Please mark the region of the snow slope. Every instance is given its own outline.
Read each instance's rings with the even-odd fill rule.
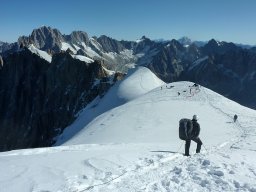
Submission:
[[[69,49],[75,54],[77,53],[77,51],[74,46],[73,48],[69,43],[63,42],[61,42],[61,50],[65,51]]]
[[[62,144],[64,142],[68,140],[75,134],[85,127],[90,121],[98,116],[103,113],[113,108],[121,105],[125,103],[143,95],[149,91],[166,83],[159,79],[148,69],[144,67],[138,67],[140,68],[130,70],[128,74],[126,75],[125,79],[121,81],[116,83],[102,99],[97,98],[90,104],[84,109],[80,112],[79,116],[73,124],[65,129],[64,133],[58,138],[56,145]]]
[[[46,191],[55,192],[80,192],[85,191],[104,192],[145,191],[149,192],[168,191],[237,191],[256,192],[256,164],[255,160],[256,144],[256,112],[227,99],[204,87],[198,89],[191,87],[192,82],[177,82],[166,85],[158,81],[145,68],[140,68],[110,90],[109,95],[97,101],[91,109],[87,108],[83,111],[91,112],[94,110],[101,115],[91,121],[85,121],[84,128],[63,146],[48,148],[20,150],[0,153],[0,191],[40,192]],[[178,139],[178,122],[180,118],[190,118],[194,114],[198,114],[201,127],[200,136],[204,144],[200,154],[195,154],[195,143],[191,143],[191,157],[183,157],[184,143]],[[233,123],[233,114],[238,114],[238,121]],[[82,127],[81,118],[86,118],[82,111],[79,116]],[[149,87],[153,82],[155,86]]]
[[[94,143],[129,143],[146,142],[150,143],[155,142],[168,142],[173,141],[172,144],[176,144],[180,140],[177,136],[177,131],[178,123],[181,118],[192,118],[193,114],[197,114],[200,119],[200,123],[202,127],[202,137],[206,137],[210,134],[212,137],[206,141],[206,145],[217,145],[218,143],[226,141],[230,136],[230,132],[236,133],[238,130],[234,128],[233,124],[227,122],[230,117],[225,116],[209,104],[209,100],[208,97],[218,99],[215,99],[219,107],[225,103],[229,106],[233,105],[237,107],[233,102],[205,88],[198,90],[191,88],[192,93],[190,95],[190,86],[194,84],[190,82],[175,82],[162,89],[158,87],[152,90],[146,94],[135,99],[131,96],[130,101],[99,116],[86,127],[76,136],[68,141],[67,145],[73,144]],[[125,95],[128,97],[134,93],[137,93],[137,89],[132,93],[127,89],[128,85],[126,85],[124,91],[122,86],[118,86],[121,93],[119,95]],[[216,125],[226,128],[216,131]],[[112,95],[111,94],[112,101],[118,101]],[[234,112],[227,112],[227,114],[234,114]],[[109,99],[108,102],[103,106],[109,105]],[[133,81],[128,81],[131,85]],[[180,92],[181,96],[178,96],[178,92]],[[170,86],[175,86],[171,88]]]
[[[40,57],[44,59],[50,63],[51,63],[52,59],[52,56],[48,54],[48,53],[37,48],[32,44],[27,48],[31,51],[31,52],[36,54]]]
[[[83,61],[87,63],[91,63],[95,61],[85,56],[79,55],[71,55],[72,57],[81,61]]]

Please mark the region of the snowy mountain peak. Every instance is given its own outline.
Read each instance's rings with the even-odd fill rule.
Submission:
[[[214,40],[216,39],[212,39],[208,41],[208,44],[214,46],[218,46],[219,45],[218,41]]]
[[[141,38],[136,40],[136,43],[139,43],[143,41],[152,41],[144,35],[141,37]]]
[[[177,40],[184,46],[188,46],[192,44],[193,43],[191,39],[185,36]]]
[[[33,30],[30,36],[23,36],[19,37],[18,42],[19,45],[27,46],[27,48],[30,44],[34,44],[35,47],[42,50],[49,50],[60,51],[61,43],[64,39],[61,33],[58,29],[54,29],[50,27],[43,26],[43,27],[38,28]]]
[[[72,43],[70,44],[75,44],[80,45],[78,44],[85,43],[87,46],[89,43],[89,38],[87,33],[82,31],[73,31],[70,35],[66,35],[65,37],[66,41]]]

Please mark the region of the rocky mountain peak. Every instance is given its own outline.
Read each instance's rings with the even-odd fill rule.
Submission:
[[[193,43],[191,39],[185,36],[183,37],[179,39],[178,38],[179,43],[181,43],[183,45],[191,45]]]
[[[184,48],[182,44],[177,40],[176,39],[172,39],[169,44],[171,46],[176,48],[180,50]]]
[[[141,37],[141,40],[145,40],[150,41],[150,39],[144,35]]]
[[[61,49],[61,42],[65,40],[59,30],[44,26],[37,29],[34,29],[29,37],[23,36],[18,39],[19,44],[21,45],[27,46],[30,44],[34,44],[34,46],[40,49],[45,51],[52,50],[56,52],[59,52]]]
[[[233,43],[228,43],[223,41],[221,42],[216,41],[215,39],[211,39],[202,49],[203,49],[204,54],[216,54],[214,53],[222,54],[228,51],[236,51],[241,49],[242,48],[237,46]]]
[[[81,44],[79,43],[83,42],[87,45],[89,45],[89,38],[87,33],[82,31],[73,31],[70,35],[66,35],[65,38],[68,41],[73,44]]]
[[[214,39],[210,39],[212,40],[209,40],[207,44],[213,46],[218,46],[218,42]]]
[[[204,49],[206,54],[208,54],[210,52],[217,52],[218,48],[219,44],[220,45],[215,39],[212,39],[209,41],[208,42],[203,48]]]
[[[105,35],[103,35],[98,38],[97,37],[97,42],[101,44],[103,49],[103,51],[108,52],[113,52],[113,51],[117,53],[119,53],[125,49],[125,48],[120,41],[118,41],[109,37]]]
[[[150,43],[154,41],[150,41],[152,40],[144,35],[140,38],[140,39],[136,41],[137,43],[141,44],[141,43],[145,45]]]
[[[34,38],[36,36],[48,37],[49,36],[55,36],[61,38],[62,38],[62,34],[61,33],[58,29],[52,28],[48,26],[49,27],[45,26],[43,26],[39,28],[33,30],[31,36]]]

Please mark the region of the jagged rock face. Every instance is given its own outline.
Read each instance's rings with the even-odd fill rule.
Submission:
[[[84,50],[80,49],[77,51],[77,55],[87,56],[86,55],[86,54]]]
[[[247,106],[253,109],[256,109],[256,98],[255,89],[254,89],[256,86],[256,73],[252,73],[251,76],[247,76],[244,80],[244,82],[246,82],[243,87],[239,93],[240,94],[236,94],[232,95],[235,101],[237,101],[243,105]]]
[[[241,49],[241,50],[228,51],[224,54],[215,54],[209,57],[194,67],[185,69],[180,76],[179,80],[187,80],[191,81],[196,82],[217,92],[246,106],[252,107],[256,107],[256,94],[252,92],[252,87],[255,86],[256,72],[256,54]]]
[[[122,80],[124,78],[126,74],[118,72],[116,72],[114,77],[113,80],[114,82]]]
[[[142,54],[140,53],[151,54],[153,50],[153,52],[159,52],[163,47],[169,43],[171,43],[171,41],[169,42],[164,43],[160,42],[153,41],[146,37],[147,36],[142,36],[140,40],[133,45],[132,49],[134,50],[134,54]]]
[[[0,53],[1,53],[9,49],[10,44],[9,43],[1,42],[0,40]]]
[[[179,39],[178,38],[179,43],[181,43],[183,45],[191,45],[193,43],[192,40],[187,37],[183,37]]]
[[[181,72],[188,66],[197,58],[200,56],[200,53],[195,45],[192,45],[187,48],[181,45],[178,41],[174,40],[173,40],[167,44],[163,47],[160,50],[157,54],[153,59],[151,63],[147,65],[157,76],[166,82],[170,82],[175,81],[179,78]]]
[[[173,40],[158,49],[159,51],[146,66],[152,70],[158,77],[167,82],[180,81],[180,80],[191,81],[198,83],[215,91],[225,96],[246,106],[254,108],[256,107],[256,94],[252,91],[252,87],[255,87],[256,69],[256,54],[252,50],[243,49],[232,43],[218,42],[214,40],[209,41],[204,47],[199,47],[193,44],[187,47],[182,46],[178,41]],[[200,64],[195,65],[196,61]],[[206,58],[208,59],[201,59]]]
[[[18,50],[19,48],[19,47],[18,43],[9,43],[11,44],[2,42],[0,44],[0,52],[2,55],[6,55],[12,52],[14,52]]]
[[[125,47],[118,41],[114,39],[108,37],[104,35],[103,35],[98,38],[97,39],[97,40],[101,45],[104,51],[107,52],[114,52],[119,53],[125,49]]]
[[[137,42],[131,41],[127,41],[121,40],[120,42],[126,49],[131,50],[135,47],[136,43]]]
[[[155,42],[150,40],[150,39],[145,36],[142,36],[139,42],[135,45],[134,50],[135,54],[143,52],[145,52],[149,49],[153,49],[153,47],[156,48],[158,44],[158,43]]]
[[[181,53],[183,50],[184,49],[182,45],[177,42],[172,41],[172,42],[164,47],[154,58],[152,62],[148,66],[156,75],[157,73],[160,78],[170,82],[177,78],[179,74],[183,69],[182,65],[180,64],[181,62]]]
[[[102,94],[112,85],[105,83],[108,76],[100,63],[95,62],[90,64],[74,59],[68,53],[61,53],[54,56],[51,64],[26,50],[12,54],[5,58],[5,63],[2,69],[0,69],[0,130],[0,151],[22,148],[35,147],[51,146],[54,142],[53,138],[60,134],[64,128],[74,121],[76,113],[84,107],[97,96]],[[101,83],[94,85],[96,79],[100,80]]]
[[[213,54],[221,54],[225,53],[229,51],[233,51],[240,50],[241,48],[237,46],[233,43],[219,42],[215,41],[217,40],[211,39],[206,45],[202,47],[202,53],[206,55]]]
[[[29,44],[33,44],[38,48],[45,51],[52,50],[56,52],[60,52],[61,48],[61,42],[65,40],[64,39],[62,35],[57,29],[53,29],[49,27],[45,27],[45,26],[38,29],[33,30],[32,34],[28,37],[23,36],[18,39],[18,43],[21,45],[22,43],[24,46],[28,46]]]
[[[89,39],[88,34],[82,31],[73,31],[70,35],[66,35],[65,37],[66,41],[67,41],[73,44],[81,44],[81,42],[83,42],[87,45],[89,45]]]
[[[3,60],[1,54],[0,57],[0,70],[3,66]]]

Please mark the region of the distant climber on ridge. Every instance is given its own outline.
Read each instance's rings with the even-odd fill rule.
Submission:
[[[234,118],[234,122],[236,122],[238,117],[235,113]]]

